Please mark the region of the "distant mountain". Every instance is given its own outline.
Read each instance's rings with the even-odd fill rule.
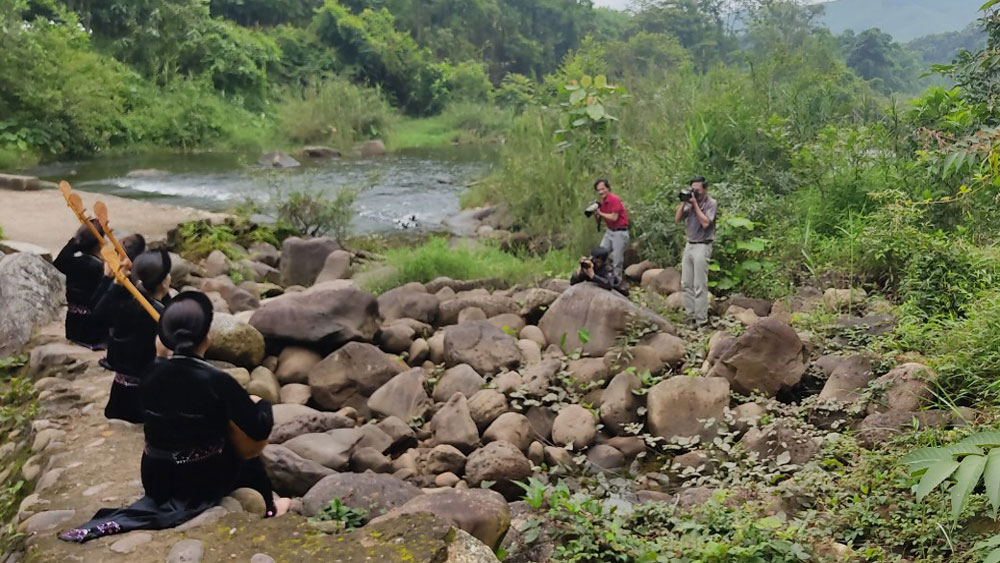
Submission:
[[[962,30],[980,16],[979,8],[986,0],[834,0],[823,4],[825,11],[824,21],[834,34],[839,34],[849,29],[859,32],[872,28],[877,28],[893,36],[895,40],[903,43],[922,36]]]

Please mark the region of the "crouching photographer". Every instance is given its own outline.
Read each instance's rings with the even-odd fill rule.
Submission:
[[[628,296],[628,289],[621,283],[621,279],[615,274],[609,259],[609,250],[599,246],[594,249],[589,257],[582,257],[578,268],[570,278],[571,285],[586,282],[593,282],[604,289],[617,291],[623,295]]]

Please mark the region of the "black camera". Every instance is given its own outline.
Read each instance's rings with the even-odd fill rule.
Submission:
[[[684,203],[689,202],[691,198],[693,193],[691,189],[686,187],[681,189],[678,193],[678,197],[679,201]]]
[[[582,257],[580,260],[580,266],[582,270],[587,270],[593,268],[593,263],[591,257]]]
[[[585,208],[584,213],[586,217],[592,217],[597,210],[598,210],[600,206],[598,202],[593,202]]]

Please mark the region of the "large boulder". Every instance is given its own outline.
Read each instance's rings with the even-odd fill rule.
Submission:
[[[385,155],[387,151],[384,142],[379,139],[365,141],[360,147],[359,152],[361,157],[366,158]]]
[[[281,256],[279,250],[269,243],[261,241],[255,241],[249,247],[248,252],[250,259],[256,262],[262,263],[272,268],[276,268],[279,264]]]
[[[279,343],[304,345],[323,353],[328,353],[351,341],[362,341],[369,342],[374,338],[380,323],[377,301],[373,295],[349,286],[328,286],[323,285],[306,291],[284,295],[265,301],[250,319],[250,324],[259,330],[265,338]]]
[[[507,500],[515,500],[523,494],[523,490],[514,482],[526,480],[532,473],[531,463],[516,446],[504,441],[495,441],[472,453],[468,458],[465,470],[467,483],[473,487],[478,487],[485,481],[493,482],[492,489],[503,494]]]
[[[418,496],[380,518],[380,521],[398,516],[427,512],[449,521],[487,545],[495,549],[504,537],[510,524],[510,510],[503,496],[493,491],[478,489],[461,490],[447,489]]]
[[[491,423],[504,413],[508,411],[509,407],[506,396],[502,393],[494,389],[482,389],[468,399],[468,406],[471,416],[478,428],[483,429],[487,428]]]
[[[669,267],[662,269],[649,269],[641,275],[641,285],[653,290],[662,295],[669,295],[677,292],[681,290],[681,273],[675,268]]]
[[[265,343],[263,335],[251,325],[236,319],[233,315],[225,313],[214,313],[210,331],[210,345],[205,358],[224,361],[251,370],[260,365],[265,357]]]
[[[639,307],[617,292],[605,290],[589,282],[574,285],[560,295],[544,314],[538,324],[548,342],[559,344],[565,351],[580,348],[589,356],[602,356],[615,344],[618,337],[627,327],[632,319],[644,320],[656,325],[664,332],[675,333],[674,328],[667,320],[646,309]],[[585,331],[590,335],[585,344],[580,338],[580,334]]]
[[[373,518],[402,505],[421,494],[420,489],[390,475],[371,473],[358,474],[350,473],[329,475],[314,485],[303,497],[303,511],[306,516],[315,516],[334,499],[339,499],[346,506],[367,511],[369,518]]]
[[[423,284],[412,282],[388,291],[379,296],[378,303],[381,314],[387,322],[402,318],[411,318],[426,323],[431,324],[435,322],[438,314],[439,302],[438,296],[428,293]]]
[[[305,239],[297,237],[290,237],[282,242],[280,266],[281,278],[281,285],[286,286],[297,285],[308,287],[314,283],[319,273],[323,270],[327,257],[334,251],[342,249],[335,239],[327,237]]]
[[[777,319],[769,317],[761,320],[746,330],[718,360],[708,373],[708,377],[722,377],[728,380],[736,392],[747,395],[757,392],[773,397],[780,391],[789,389],[798,384],[806,369],[806,352],[803,343],[793,328]]]
[[[519,314],[523,317],[536,321],[553,302],[559,297],[559,293],[554,291],[542,288],[531,288],[517,292],[513,295],[513,299],[520,307]]]
[[[306,494],[315,484],[326,476],[334,474],[333,470],[313,461],[304,458],[282,445],[270,444],[265,447],[261,456],[267,473],[275,491],[282,495],[299,496]]]
[[[885,390],[884,400],[870,404],[868,408],[869,414],[891,411],[909,412],[920,410],[922,406],[933,398],[934,392],[932,386],[937,377],[936,373],[927,366],[916,362],[910,362],[898,366],[876,380],[876,385]]]
[[[727,379],[716,377],[698,377],[676,376],[660,382],[650,390],[647,396],[647,419],[650,432],[667,440],[679,437],[700,436],[702,440],[711,440],[718,433],[718,424],[722,423],[725,409],[729,404],[730,385]],[[706,425],[709,419],[715,420],[716,424]]]
[[[373,412],[383,416],[394,416],[404,421],[410,421],[424,416],[431,406],[431,401],[424,388],[425,376],[423,369],[418,367],[406,371],[395,376],[375,391],[367,402],[368,408]]]
[[[397,358],[386,354],[371,344],[351,342],[325,358],[310,369],[308,379],[314,399],[318,405],[333,410],[346,406],[361,408],[366,406],[367,398],[394,377],[407,369],[407,365]]]
[[[446,327],[444,339],[444,357],[446,365],[453,366],[466,363],[479,374],[493,375],[505,368],[515,368],[521,363],[521,354],[515,339],[490,323],[483,321],[473,321]]]
[[[61,307],[65,305],[65,277],[51,264],[39,255],[31,253],[18,253],[0,256],[0,357],[18,355],[36,330],[61,318]]]

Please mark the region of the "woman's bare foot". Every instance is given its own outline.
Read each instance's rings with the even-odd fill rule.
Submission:
[[[275,512],[275,516],[280,516],[288,512],[291,504],[292,499],[283,497],[276,497],[274,500]]]

